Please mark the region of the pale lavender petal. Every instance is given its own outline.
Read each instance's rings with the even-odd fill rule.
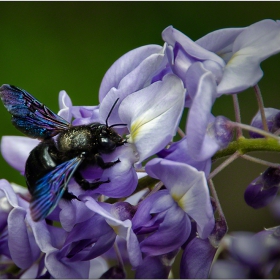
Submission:
[[[224,54],[227,49],[231,51],[232,50],[232,46],[236,38],[241,32],[245,30],[245,28],[223,28],[225,29],[221,29],[211,32],[197,40],[195,43],[208,50],[215,53],[223,58]]]
[[[63,90],[59,92],[59,106],[60,110],[58,113],[59,117],[60,116],[69,122],[71,122],[72,118],[72,114],[71,110],[72,106],[72,103],[70,98],[66,92],[66,91]]]
[[[179,78],[172,74],[167,74],[162,81],[156,82],[149,86],[128,96],[121,104],[119,110],[119,115],[123,122],[127,124],[130,132],[129,142],[134,144],[139,155],[139,162],[141,162],[147,158],[165,147],[176,133],[179,121],[183,110],[185,94],[185,90],[181,81]]]
[[[118,88],[121,81],[125,77],[142,63],[146,59],[152,55],[159,53],[161,51],[162,47],[158,45],[147,45],[135,49],[127,53],[118,59],[109,69],[104,76],[100,86],[99,93],[99,98],[100,104],[104,98],[111,88]]]
[[[1,179],[0,182],[0,191],[2,191],[7,198],[8,201],[11,206],[16,208],[17,206],[18,208],[18,198],[13,189],[11,185],[7,180],[3,179]]]
[[[107,271],[109,268],[108,264],[104,258],[102,257],[98,257],[90,261],[90,268],[89,275],[89,279],[99,279],[103,273]]]
[[[90,262],[88,261],[80,261],[72,262],[70,261],[66,258],[60,259],[59,252],[60,251],[53,251],[49,253],[48,253],[45,258],[45,264],[48,270],[54,279],[55,278],[63,279],[68,278],[74,278],[78,279],[83,278],[88,278]]]
[[[249,268],[242,265],[238,263],[234,263],[226,260],[217,260],[213,265],[210,275],[212,279],[247,279],[248,277],[249,272]]]
[[[140,191],[135,193],[129,197],[125,199],[125,202],[127,202],[131,204],[132,205],[136,205],[138,204],[140,199],[144,197],[149,191],[149,190],[150,189],[146,188]],[[148,175],[145,173],[143,173],[147,175],[144,176],[146,176]]]
[[[96,122],[101,123],[105,123],[105,120],[102,121],[100,118],[99,113],[99,106],[72,106],[71,112],[72,112],[74,118],[75,118],[72,123],[72,125],[76,126],[79,125],[85,125],[90,124]]]
[[[248,27],[235,39],[232,50],[233,54],[226,66],[224,71],[223,78],[217,88],[219,95],[226,93],[227,94],[239,92],[257,84],[262,77],[263,73],[260,67],[260,63],[264,60],[280,51],[280,23],[272,20],[263,20]]]
[[[23,279],[36,279],[39,275],[38,276],[39,264],[37,263],[33,263],[31,267],[30,267],[22,274],[20,278]]]
[[[233,256],[238,260],[245,265],[254,266],[254,265],[258,266],[262,264],[266,260],[268,259],[269,255],[269,251],[267,246],[265,246],[264,241],[265,235],[255,235],[250,232],[236,232],[231,235],[229,245],[229,250]]]
[[[206,138],[209,121],[213,120],[214,118],[211,114],[212,106],[215,100],[216,92],[216,84],[214,80],[213,75],[203,67],[203,66],[200,62],[192,65],[187,73],[192,75],[191,79],[194,85],[192,92],[189,92],[190,96],[193,100],[189,112],[186,127],[187,139],[190,156],[197,161],[201,161],[209,159],[219,148],[218,142],[217,144],[214,137],[212,140],[212,137]]]
[[[31,266],[34,261],[38,258],[40,254],[40,250],[36,243],[33,235],[30,231],[26,225],[25,219],[26,215],[26,211],[22,208],[18,207],[12,210],[9,215],[8,220],[8,228],[9,232],[8,241],[11,256],[16,265],[21,268],[25,269]]]
[[[29,154],[34,148],[36,146],[40,143],[40,141],[36,139],[32,139],[27,137],[17,136],[3,136],[1,142],[1,152],[4,158],[12,167],[21,172],[21,174],[24,174],[25,168],[25,163],[29,155]]]
[[[174,47],[175,43],[178,42],[190,56],[200,60],[211,60],[217,62],[219,65],[224,66],[224,62],[220,57],[197,44],[197,43],[192,41],[192,40],[182,33],[171,26],[168,26],[162,33],[162,37],[165,42]]]
[[[52,242],[53,244],[52,237],[50,231],[49,231],[46,223],[45,220],[40,221],[38,222],[34,222],[31,217],[30,215],[30,211],[27,211],[27,213],[26,218],[31,227],[33,231],[34,236],[37,244],[41,250],[42,252],[47,253],[53,251],[57,251],[57,249],[53,247]]]
[[[108,114],[116,100],[119,99],[119,100],[111,114],[108,121],[108,125],[112,125],[118,123],[122,123],[118,115],[118,109],[120,104],[124,98],[131,94],[144,88],[150,84],[153,77],[160,71],[164,68],[167,63],[167,59],[164,53],[164,49],[161,49],[160,52],[151,55],[142,62],[137,67],[121,80],[117,88],[113,87],[107,94],[102,101],[100,105],[100,119],[105,121],[108,115]]]

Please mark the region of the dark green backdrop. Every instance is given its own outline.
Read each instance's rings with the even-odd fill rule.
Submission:
[[[22,2],[0,2],[0,84],[9,83],[26,89],[55,112],[58,110],[58,92],[64,88],[71,97],[74,105],[95,105],[98,101],[98,90],[103,75],[113,62],[129,50],[147,44],[163,44],[161,37],[161,32],[167,25],[172,25],[195,40],[213,30],[229,27],[243,27],[265,18],[280,19],[280,2],[274,2]],[[258,175],[264,168],[258,165],[239,160],[226,169],[214,179],[221,202],[228,219],[230,230],[252,230],[257,231],[276,224],[270,216],[268,209],[253,210],[246,206],[243,200],[243,193],[246,185]],[[280,107],[280,55],[268,59],[261,65],[266,74],[260,83],[266,107]],[[240,95],[243,122],[248,123],[258,108],[251,88]],[[0,177],[24,185],[24,179],[0,157]],[[221,97],[213,109],[214,114],[220,114],[225,115],[233,119],[233,111],[230,97]],[[22,135],[10,124],[10,116],[4,108],[0,106],[1,120],[1,135]],[[279,162],[279,155],[260,154],[265,158]]]

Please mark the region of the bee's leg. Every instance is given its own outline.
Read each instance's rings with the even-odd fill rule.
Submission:
[[[91,182],[91,183],[89,182],[85,179],[83,177],[79,171],[76,171],[73,177],[75,178],[76,182],[80,185],[83,190],[93,190],[100,186],[101,184],[105,183],[109,183],[110,181],[109,179],[105,181],[101,181]]]
[[[69,192],[68,192],[67,188],[63,194],[62,198],[67,199],[65,200],[72,201],[70,200],[74,199],[81,200],[78,198],[73,194]]]
[[[111,182],[110,181],[109,177],[108,180],[104,181],[89,182],[84,178],[83,177],[79,171],[76,171],[73,177],[75,178],[76,182],[80,185],[83,190],[93,190],[100,186],[102,184],[107,183]],[[100,167],[103,169],[106,169],[111,167],[120,161],[119,159],[113,162],[105,162],[99,154],[96,154],[95,157],[95,163]]]
[[[96,164],[103,169],[106,169],[111,167],[117,163],[121,162],[120,161],[119,159],[115,161],[111,162],[104,162],[104,161],[100,155],[98,154],[96,154],[95,157]]]

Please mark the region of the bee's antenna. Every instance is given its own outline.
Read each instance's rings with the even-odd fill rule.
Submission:
[[[107,117],[106,120],[106,125],[108,128],[108,120],[111,114],[119,99],[120,98],[117,98],[109,112]]]
[[[115,124],[110,126],[109,128],[111,128],[117,126],[127,126],[127,124],[119,123],[121,124]]]

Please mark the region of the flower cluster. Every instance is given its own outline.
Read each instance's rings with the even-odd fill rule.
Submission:
[[[10,183],[4,179],[0,180],[0,257],[1,277],[32,278],[124,278],[132,273],[138,278],[167,278],[171,276],[173,263],[180,258],[180,278],[233,277],[266,277],[279,261],[280,246],[278,228],[272,229],[253,235],[245,234],[227,235],[227,224],[215,190],[212,178],[238,156],[257,161],[244,153],[254,150],[268,150],[279,151],[280,109],[264,108],[257,83],[264,76],[259,63],[280,51],[280,21],[264,20],[243,28],[232,28],[220,29],[194,41],[171,26],[162,31],[163,45],[146,45],[130,51],[118,59],[105,74],[99,90],[99,106],[74,106],[66,92],[60,91],[58,115],[75,126],[99,123],[112,127],[126,142],[109,153],[99,153],[104,162],[117,162],[109,168],[102,168],[96,164],[83,166],[82,175],[89,182],[105,182],[94,189],[84,191],[72,177],[66,188],[76,199],[59,201],[58,206],[43,220],[33,221],[30,209],[31,195],[26,188]],[[258,160],[269,168],[251,183],[245,191],[245,201],[254,208],[266,206],[275,198],[280,184],[279,165]],[[25,164],[30,152],[39,144],[39,140],[21,136],[2,136],[1,153],[10,165],[25,176]],[[259,109],[250,126],[240,123],[237,94],[253,86],[259,99]],[[223,95],[232,95],[235,107],[236,121],[232,121],[224,116],[215,116],[210,112],[215,100]],[[210,275],[212,263],[220,248],[226,248],[224,259],[216,262]],[[224,156],[230,157],[216,169],[211,171],[212,162]],[[251,139],[244,139],[242,129],[249,129]],[[187,123],[184,131],[179,127],[181,122]],[[188,110],[187,119],[183,119],[183,110]],[[179,134],[182,139],[174,141]]]

